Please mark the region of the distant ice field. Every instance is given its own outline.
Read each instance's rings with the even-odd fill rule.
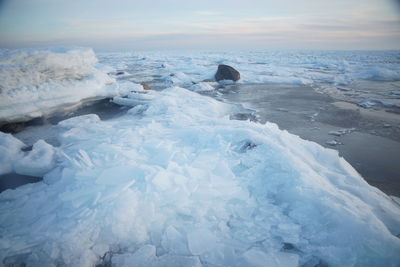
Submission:
[[[212,90],[221,84],[211,81],[218,63],[230,64],[241,72],[241,83],[270,82],[313,83],[339,87],[338,79],[347,86],[368,79],[383,79],[392,87],[379,96],[391,97],[399,78],[399,52],[328,52],[286,52],[200,53],[189,56],[156,53],[140,54],[99,54],[99,62],[91,49],[2,51],[1,78],[3,82],[0,93],[9,100],[0,102],[0,116],[28,117],[35,103],[43,103],[35,112],[43,114],[70,102],[95,97],[112,97],[112,102],[128,108],[124,115],[103,121],[95,114],[72,117],[51,127],[52,138],[57,139],[56,146],[40,139],[30,148],[11,134],[0,133],[0,172],[43,177],[43,181],[0,192],[0,265],[13,266],[148,266],[398,266],[400,262],[400,207],[397,198],[392,198],[367,183],[337,152],[281,130],[273,123],[262,124],[245,120],[233,120],[231,116],[243,110],[241,106],[221,102],[196,92]],[[139,82],[146,82],[156,90],[145,90]],[[378,76],[368,75],[377,68],[381,69]]]
[[[118,78],[130,80],[134,82],[150,82],[157,86],[164,88],[173,85],[188,87],[195,91],[202,91],[200,87],[204,87],[203,91],[211,90],[200,82],[214,78],[217,64],[228,64],[240,71],[242,77],[238,82],[243,84],[254,83],[267,83],[305,85],[310,85],[317,91],[331,95],[336,98],[357,104],[368,108],[374,106],[400,108],[400,51],[238,51],[234,52],[209,52],[117,53],[98,53],[100,61],[125,73]],[[214,85],[209,83],[205,85]]]

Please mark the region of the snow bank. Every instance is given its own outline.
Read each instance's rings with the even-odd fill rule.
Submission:
[[[397,204],[376,188],[369,186],[351,166],[335,152],[281,130],[274,124],[263,125],[247,121],[237,121],[228,119],[234,107],[175,86],[160,92],[151,92],[154,97],[143,102],[142,94],[131,94],[129,98],[141,103],[121,118],[102,122],[96,115],[76,117],[60,123],[59,127],[63,130],[60,136],[59,158],[51,171],[44,176],[44,182],[26,185],[15,190],[6,190],[0,194],[0,261],[6,265],[25,263],[29,266],[65,265],[70,266],[93,266],[103,259],[114,266],[313,266],[320,264],[331,266],[399,266],[400,255],[400,210]]]
[[[76,49],[19,50],[0,50],[0,122],[20,120],[24,120],[44,115],[61,106],[67,104],[76,103],[86,98],[95,97],[103,97],[129,91],[126,84],[111,85],[115,80],[107,75],[107,73],[97,68],[97,59],[92,49],[74,48]]]

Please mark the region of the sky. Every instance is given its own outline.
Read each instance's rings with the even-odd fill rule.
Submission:
[[[0,0],[0,47],[77,46],[89,46],[98,50],[123,51],[140,50],[195,49],[219,50],[224,49],[297,49],[372,50],[400,49],[400,0],[240,0],[105,0]]]

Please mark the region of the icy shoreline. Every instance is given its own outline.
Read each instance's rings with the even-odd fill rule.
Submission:
[[[95,114],[72,117],[53,126],[53,137],[57,142],[57,147],[42,140],[35,140],[31,151],[22,151],[23,143],[10,134],[0,134],[0,165],[2,173],[13,172],[43,177],[43,181],[0,192],[0,262],[5,265],[50,266],[94,266],[98,264],[150,266],[305,266],[397,266],[400,261],[400,206],[379,190],[367,184],[351,165],[334,151],[281,130],[273,123],[262,124],[245,120],[232,120],[231,115],[243,111],[236,106],[221,102],[180,87],[173,86],[161,91],[145,91],[126,76],[115,82],[125,90],[125,97],[114,96],[114,102],[131,108],[124,115],[103,121]],[[152,83],[179,85],[189,88],[201,77],[182,73],[157,77]]]

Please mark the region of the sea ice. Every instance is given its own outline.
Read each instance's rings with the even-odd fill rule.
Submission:
[[[328,133],[329,135],[340,136],[348,134],[353,132],[357,129],[353,128],[348,128],[350,129],[342,129],[335,131],[329,131]]]
[[[326,141],[326,145],[327,143],[328,145],[333,146],[342,145],[342,143],[336,140],[329,140],[331,141]]]
[[[43,181],[0,193],[0,263],[6,265],[47,266],[93,266],[97,264],[163,266],[307,266],[312,263],[333,266],[398,266],[400,259],[400,208],[392,199],[366,182],[337,152],[280,130],[277,125],[271,123],[261,124],[249,121],[230,120],[230,116],[240,108],[179,87],[145,93],[134,92],[136,85],[126,82],[122,87],[126,90],[123,98],[135,105],[123,116],[103,122],[94,114],[65,120],[56,126],[59,145],[56,150],[40,140],[26,156],[20,150],[23,144],[10,135],[0,135],[7,159],[4,166],[23,157],[44,174]],[[280,63],[279,52],[272,56],[265,52],[264,59],[271,58],[271,63],[257,64],[260,53],[255,53],[249,60],[246,54],[233,55],[208,54],[197,57],[176,56],[172,62],[158,55],[134,57],[143,64],[158,66],[163,62],[168,62],[168,73],[177,73],[172,82],[191,85],[209,75],[213,61],[230,64],[245,64],[264,77],[326,79],[348,70],[350,64],[337,61],[337,54],[329,54],[323,63],[319,57],[296,54],[280,68],[270,67]],[[312,71],[305,71],[301,64],[313,67]],[[128,64],[134,55],[130,55],[122,64]],[[243,78],[249,77],[244,70]]]
[[[59,122],[58,125],[64,128],[70,129],[71,128],[78,127],[92,123],[96,123],[100,121],[100,118],[95,114],[88,114],[86,115],[78,116],[67,119]]]

